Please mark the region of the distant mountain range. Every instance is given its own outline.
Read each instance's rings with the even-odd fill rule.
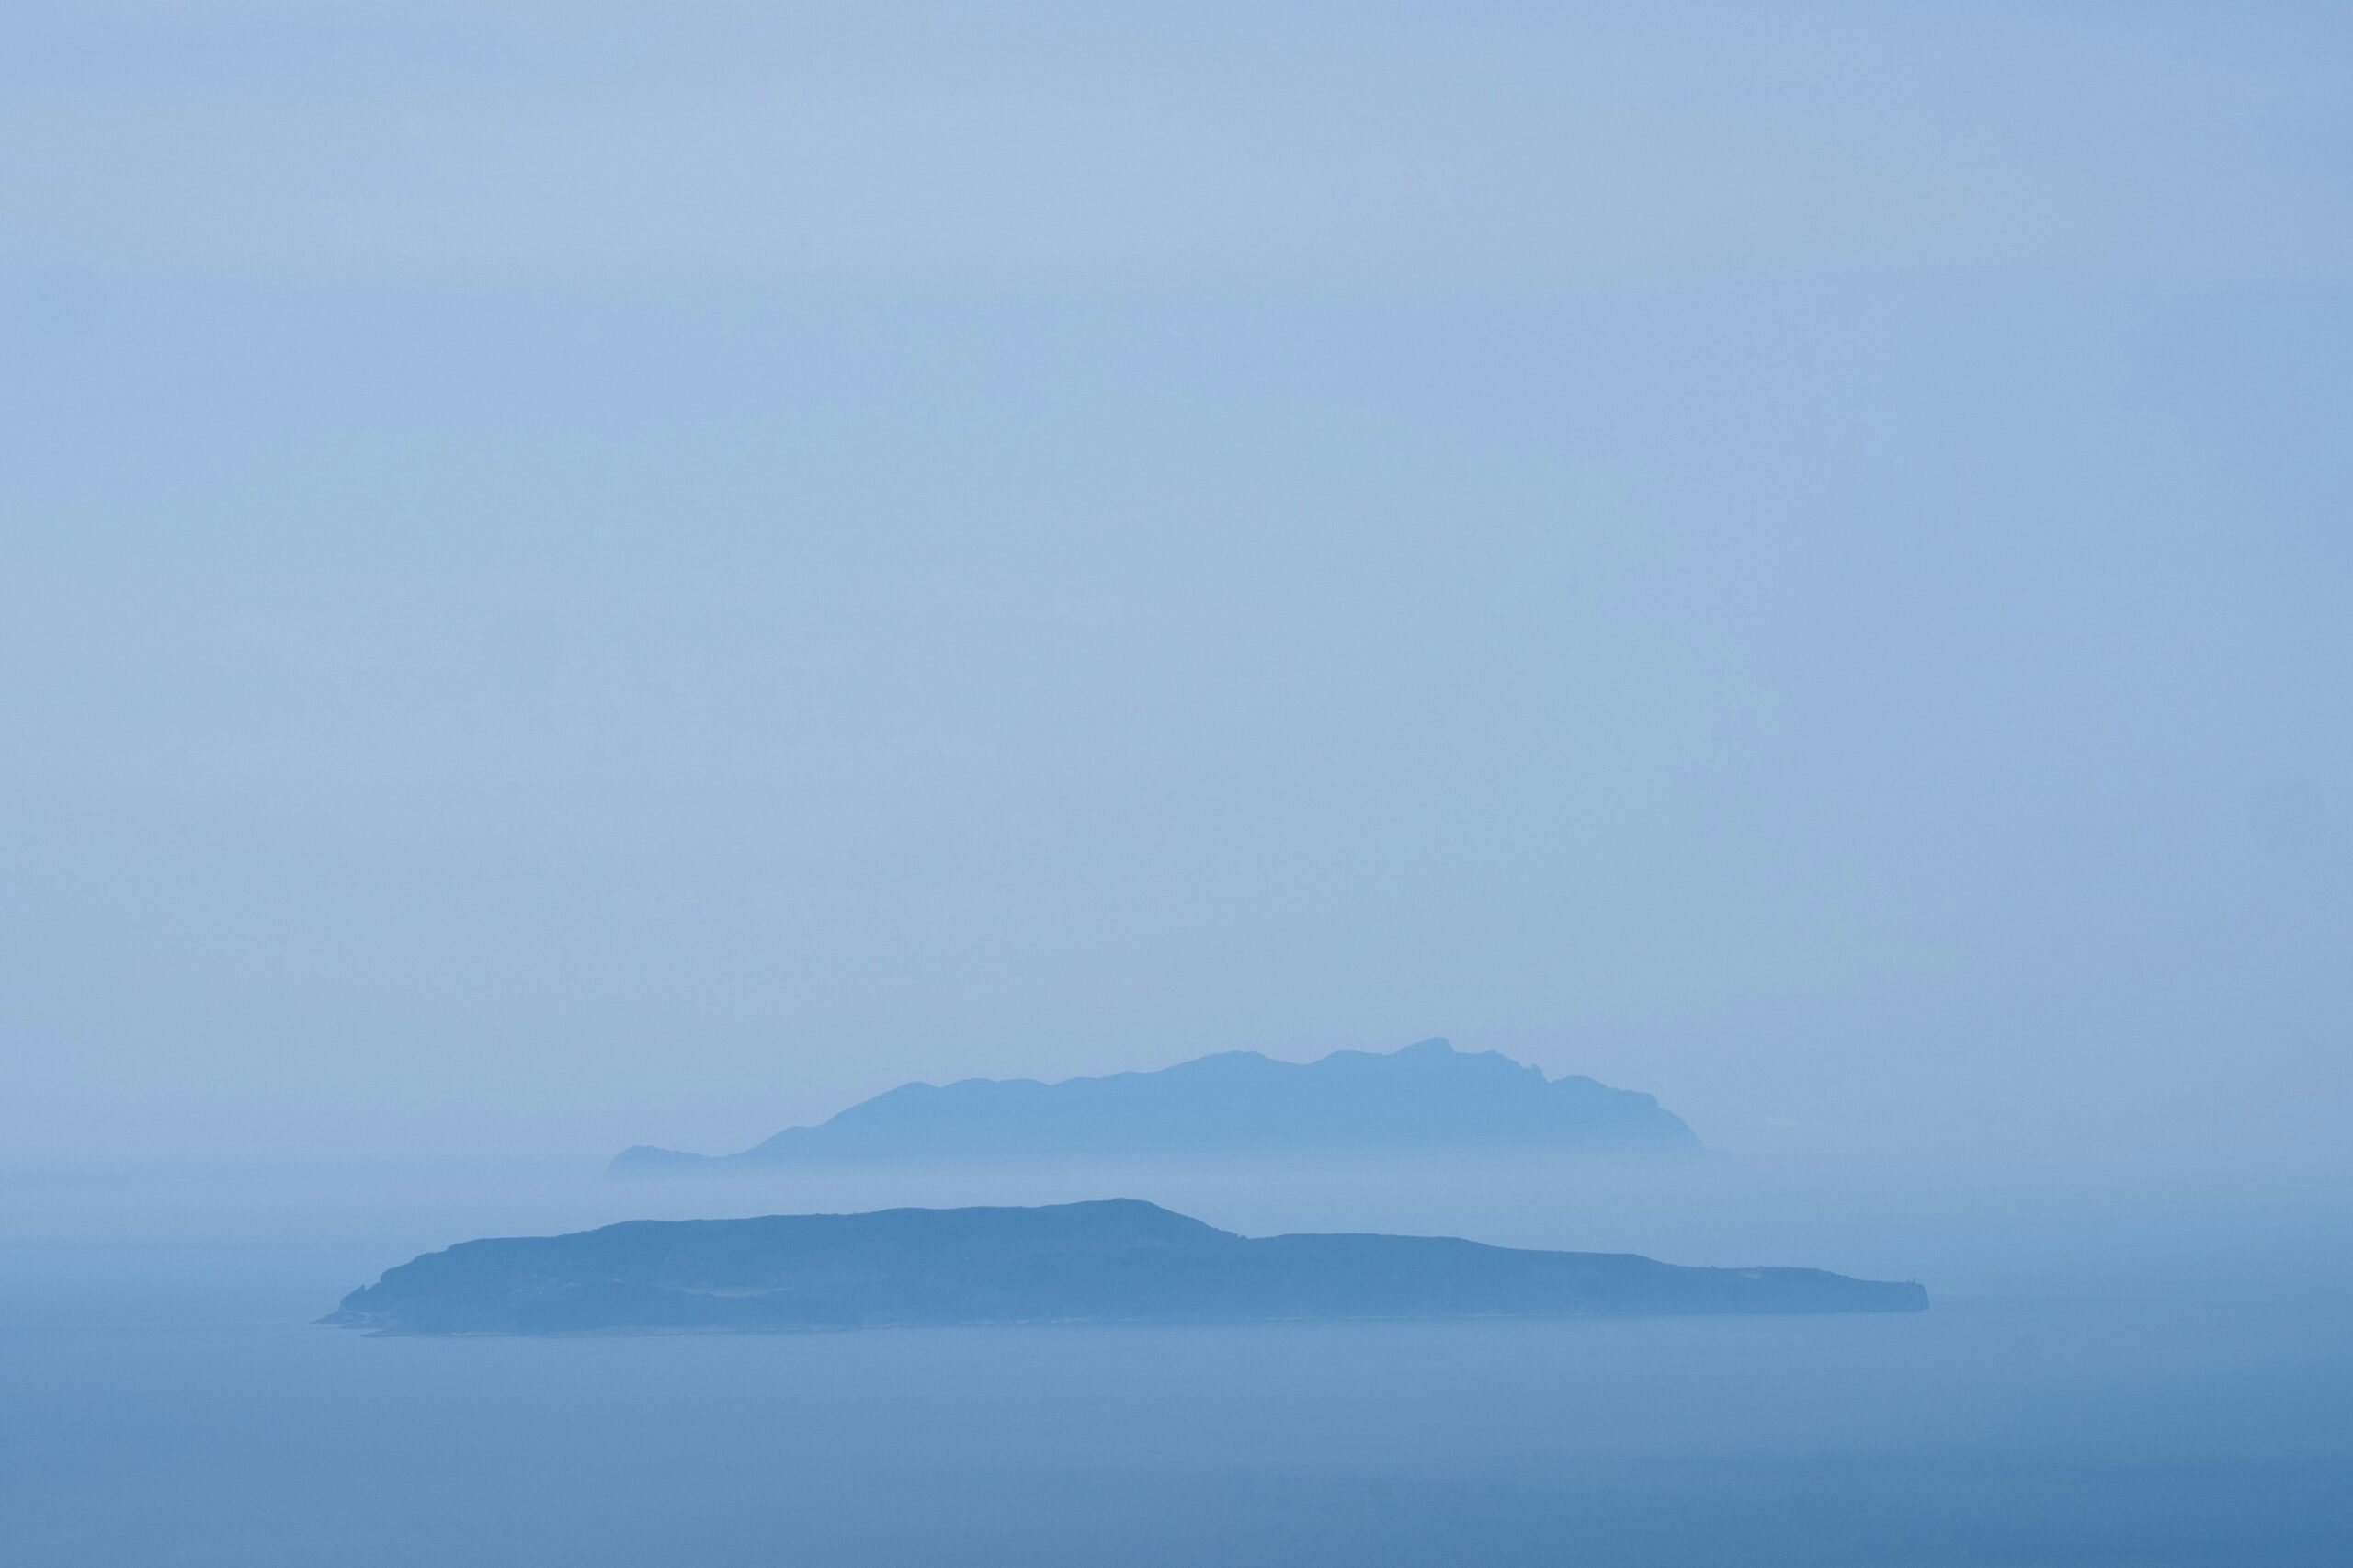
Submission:
[[[1156,1071],[1060,1081],[969,1079],[940,1085],[911,1083],[850,1107],[818,1126],[789,1128],[747,1151],[715,1158],[646,1146],[630,1148],[611,1162],[617,1176],[710,1173],[789,1165],[891,1163],[994,1163],[1514,1153],[1570,1156],[1690,1156],[1701,1151],[1692,1130],[1646,1094],[1611,1088],[1581,1075],[1548,1080],[1542,1071],[1493,1052],[1464,1053],[1434,1038],[1389,1054],[1341,1050],[1304,1065],[1244,1051],[1207,1056]]]
[[[1139,1200],[1118,1199],[1039,1208],[900,1209],[864,1214],[626,1223],[562,1236],[472,1241],[390,1269],[375,1284],[352,1292],[324,1322],[389,1335],[498,1335],[777,1330],[1004,1323],[1919,1312],[1929,1303],[1918,1284],[1866,1281],[1813,1269],[1680,1267],[1631,1255],[1513,1250],[1449,1238],[1310,1233],[1248,1239]]]

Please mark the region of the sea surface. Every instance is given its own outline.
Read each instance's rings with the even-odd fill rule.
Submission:
[[[2293,1248],[2271,1281],[2211,1269],[2103,1270],[2097,1289],[1940,1287],[1928,1313],[1890,1316],[935,1329],[767,1335],[506,1339],[369,1338],[305,1322],[365,1277],[340,1251],[293,1259],[216,1234],[175,1307],[171,1226],[76,1251],[74,1223],[49,1227],[0,1264],[0,1562],[10,1568],[435,1568],[670,1564],[1071,1565],[1136,1564],[2332,1564],[2353,1562],[2353,1311],[2342,1289],[2291,1290]],[[1957,1224],[1889,1244],[1960,1261]],[[413,1250],[370,1234],[332,1244],[382,1266]],[[1790,1262],[1848,1263],[1827,1238]],[[2003,1256],[2011,1233],[1994,1229],[1970,1258]]]
[[[494,1340],[372,1339],[297,1324],[197,1328],[15,1329],[0,1341],[0,1561],[54,1568],[735,1563],[2014,1563],[2344,1564],[2353,1545],[2353,1354],[2344,1321],[2307,1312],[2172,1313],[2106,1303],[1956,1300],[1921,1316],[933,1330],[758,1336]]]

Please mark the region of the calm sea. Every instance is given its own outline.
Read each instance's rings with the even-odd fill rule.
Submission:
[[[7,1568],[577,1568],[609,1565],[1608,1564],[1712,1568],[1745,1564],[2353,1564],[2353,1236],[2341,1182],[2303,1175],[2234,1187],[2202,1171],[2137,1171],[1961,1188],[1946,1172],[1795,1175],[1722,1165],[1681,1176],[1223,1179],[1089,1175],[1076,1191],[977,1178],[953,1187],[957,1200],[1022,1201],[1138,1191],[1241,1230],[1382,1227],[1523,1244],[1642,1250],[1684,1262],[1803,1262],[1929,1284],[1933,1311],[1893,1317],[932,1330],[770,1336],[440,1341],[367,1338],[306,1323],[388,1264],[461,1236],[569,1228],[629,1215],[869,1207],[942,1192],[938,1177],[764,1191],[507,1180],[270,1179],[223,1192],[181,1180],[0,1183],[0,1564]]]
[[[0,1335],[0,1562],[33,1568],[663,1564],[1557,1563],[2342,1564],[2353,1559],[2353,1333],[2326,1309],[2163,1311],[2131,1303],[1957,1298],[1921,1317],[897,1331],[764,1337],[378,1341],[291,1323],[193,1328],[17,1328]]]

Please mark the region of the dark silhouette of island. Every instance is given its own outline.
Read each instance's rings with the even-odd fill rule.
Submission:
[[[1367,1234],[1296,1234],[1248,1239],[1136,1199],[1117,1199],[1035,1208],[900,1209],[860,1214],[622,1223],[563,1236],[477,1240],[414,1259],[348,1296],[324,1322],[392,1335],[509,1335],[836,1329],[901,1325],[1655,1314],[1885,1312],[1926,1310],[1928,1298],[1918,1284],[1866,1281],[1813,1269],[1680,1267],[1632,1255],[1515,1250],[1457,1239]]]
[[[969,1079],[940,1085],[911,1083],[851,1107],[817,1126],[790,1128],[738,1154],[710,1157],[645,1146],[630,1148],[611,1162],[613,1174],[630,1176],[722,1172],[799,1165],[971,1162],[975,1163],[1542,1153],[1553,1156],[1688,1157],[1701,1152],[1692,1130],[1651,1096],[1574,1076],[1557,1079],[1495,1052],[1462,1053],[1437,1038],[1386,1054],[1344,1050],[1302,1065],[1244,1051],[1207,1056],[1160,1070],[1060,1081]]]

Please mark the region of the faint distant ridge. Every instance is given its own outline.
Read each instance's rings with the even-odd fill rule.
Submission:
[[[967,1079],[942,1085],[910,1083],[850,1107],[817,1126],[790,1128],[739,1154],[706,1156],[646,1146],[631,1147],[612,1162],[612,1173],[624,1176],[720,1173],[801,1165],[1373,1156],[1405,1154],[1538,1153],[1567,1158],[1685,1158],[1702,1152],[1690,1128],[1647,1094],[1612,1088],[1583,1075],[1548,1079],[1540,1069],[1493,1052],[1463,1053],[1433,1038],[1388,1054],[1345,1050],[1302,1064],[1243,1051],[1206,1056],[1158,1070],[1060,1081]]]

